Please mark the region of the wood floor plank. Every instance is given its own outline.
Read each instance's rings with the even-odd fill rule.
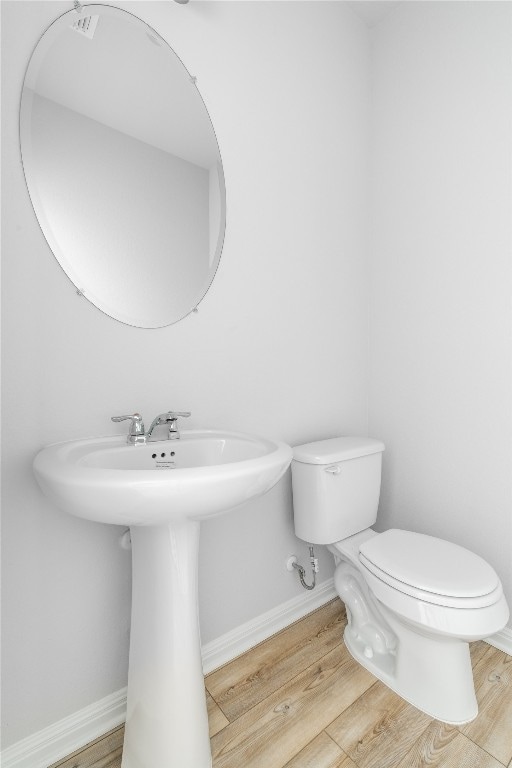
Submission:
[[[361,768],[395,768],[405,756],[431,722],[431,718],[421,712],[406,702],[380,682],[379,681],[362,695],[332,723],[325,730],[336,742],[356,763]]]
[[[504,765],[508,765],[512,758],[512,657],[497,649],[491,647],[474,669],[475,685],[479,709],[479,715],[474,721],[460,729],[468,738],[493,756]]]
[[[334,719],[375,682],[375,678],[351,658],[343,645],[339,642],[335,649],[266,699],[258,704],[212,738],[213,764],[215,768],[282,768]]]
[[[297,671],[309,666],[342,642],[342,633],[347,620],[344,605],[337,599],[292,625],[223,667],[207,676],[205,682],[207,689],[230,721],[236,719],[297,675]]]
[[[284,768],[357,768],[357,766],[323,730],[320,734],[284,766]]]
[[[224,728],[230,722],[208,692],[206,692],[207,709],[208,713],[209,731],[210,738]]]
[[[85,748],[74,753],[63,760],[53,764],[50,768],[120,768],[124,735],[124,726],[122,726],[89,744]]]
[[[472,742],[455,727],[434,720],[427,728],[396,768],[503,768],[503,765],[488,753]]]
[[[486,653],[491,651],[491,646],[487,643],[483,641],[477,641],[469,644],[471,659],[473,670],[486,654]]]

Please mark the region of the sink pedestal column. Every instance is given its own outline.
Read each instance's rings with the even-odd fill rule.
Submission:
[[[206,702],[201,656],[197,591],[197,567],[200,523],[185,519],[176,523],[154,527],[131,527],[133,580],[132,611],[129,663],[127,715],[122,768],[211,768],[212,762],[210,748]]]

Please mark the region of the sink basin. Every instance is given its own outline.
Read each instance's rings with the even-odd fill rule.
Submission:
[[[43,449],[35,459],[34,470],[39,483],[46,495],[61,509],[72,515],[100,522],[136,526],[156,525],[184,518],[201,519],[222,513],[269,490],[283,474],[291,460],[291,449],[285,444],[240,433],[209,430],[182,430],[180,439],[150,442],[144,445],[129,445],[123,436],[98,438],[56,444]]]
[[[291,462],[292,449],[286,444],[235,432],[182,430],[180,439],[157,441],[141,445],[127,445],[125,437],[103,437],[56,444],[43,449],[34,459],[34,472],[43,492],[60,509],[72,515],[95,521],[130,526],[132,546],[132,602],[127,707],[122,768],[161,768],[175,766],[182,768],[212,768],[202,663],[198,614],[197,583],[200,520],[222,513],[268,491],[282,476]]]

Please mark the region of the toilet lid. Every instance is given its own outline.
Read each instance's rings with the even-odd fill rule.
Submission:
[[[408,591],[407,586],[429,593],[456,598],[473,598],[488,595],[500,587],[499,578],[491,566],[479,556],[464,548],[441,539],[417,533],[395,529],[391,529],[362,543],[359,550],[360,562],[385,582],[396,586],[396,581],[404,585],[404,591]]]

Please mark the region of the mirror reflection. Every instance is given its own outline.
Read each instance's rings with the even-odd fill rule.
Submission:
[[[127,324],[143,327],[161,327],[177,321],[196,307],[211,283],[220,259],[225,223],[225,193],[221,159],[213,127],[194,80],[166,42],[145,23],[126,12],[107,6],[85,6],[80,14],[74,11],[64,14],[45,32],[32,56],[23,87],[21,111],[21,140],[24,169],[32,202],[42,230],[59,263],[80,292],[101,310]]]

